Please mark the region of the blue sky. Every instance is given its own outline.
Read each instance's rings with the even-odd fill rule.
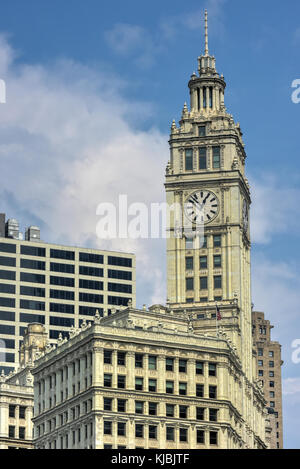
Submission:
[[[184,102],[188,100],[188,80],[197,66],[197,56],[203,52],[203,11],[207,6],[209,15],[209,49],[216,57],[218,71],[224,74],[227,84],[225,102],[227,109],[241,125],[248,155],[247,171],[251,187],[253,203],[251,214],[253,298],[256,309],[264,311],[274,325],[273,338],[283,344],[283,374],[285,446],[299,448],[300,392],[300,365],[292,361],[292,342],[300,337],[299,280],[299,133],[300,104],[291,102],[292,81],[300,78],[300,4],[295,0],[286,2],[225,0],[144,2],[134,1],[106,3],[95,0],[64,2],[58,1],[12,0],[0,6],[0,78],[6,81],[8,103],[0,105],[0,210],[20,220],[22,227],[35,223],[41,226],[44,240],[134,251],[137,255],[138,305],[165,300],[165,244],[162,240],[102,241],[95,236],[96,206],[100,201],[115,201],[118,194],[127,193],[131,201],[156,202],[164,200],[163,185],[164,171],[168,158],[168,135],[172,118],[179,120]]]

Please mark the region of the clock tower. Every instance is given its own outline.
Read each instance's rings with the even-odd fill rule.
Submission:
[[[253,379],[252,364],[251,310],[249,210],[251,201],[248,182],[245,173],[246,155],[240,126],[227,111],[224,102],[224,97],[226,85],[224,77],[217,72],[215,57],[210,55],[208,47],[207,12],[205,12],[205,52],[198,59],[198,74],[193,73],[188,84],[190,95],[190,106],[184,105],[179,126],[173,120],[170,138],[170,160],[167,166],[165,187],[168,205],[182,208],[171,213],[167,243],[167,262],[168,294],[167,301],[170,308],[185,310],[193,319],[194,332],[214,334],[223,329],[234,345],[242,361],[244,371],[249,379]]]

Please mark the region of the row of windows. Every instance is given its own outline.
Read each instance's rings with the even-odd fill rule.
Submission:
[[[258,356],[263,356],[264,352],[264,349],[260,348],[258,350]],[[274,357],[274,351],[269,351],[268,353],[269,357]]]
[[[195,237],[188,237],[188,235],[185,239],[185,245],[186,249],[193,249],[194,247]],[[213,235],[213,246],[214,248],[221,247],[221,241],[222,241],[220,233],[215,235]],[[206,235],[199,237],[199,248],[204,249],[208,248],[207,247],[207,237]]]
[[[165,394],[175,394],[175,382],[172,380],[166,380],[165,385]],[[126,375],[117,375],[117,389],[126,389]],[[187,382],[179,382],[178,387],[178,391],[179,395],[187,395]],[[209,385],[208,391],[209,398],[213,399],[217,399],[217,387],[213,385]],[[112,388],[112,374],[104,374],[104,387]],[[197,383],[196,388],[196,397],[203,397],[204,390],[203,385],[198,385]],[[148,382],[148,386],[150,386],[150,389],[156,389],[156,384],[153,379],[153,381]],[[141,384],[137,380],[136,384]]]
[[[216,276],[213,276],[213,288],[216,289],[221,289],[222,287],[222,276],[218,275],[214,275]],[[201,276],[200,279],[200,290],[207,290],[208,288],[208,277],[206,276]],[[190,278],[186,278],[186,291],[190,291],[194,290],[194,278],[192,277],[188,277]]]
[[[17,406],[15,405],[9,405],[9,416],[10,418],[14,418],[19,417],[19,419],[25,419],[26,407],[24,406],[19,406],[18,409],[18,413],[17,410]]]
[[[193,270],[194,268],[194,258],[192,257],[186,257],[185,260],[185,266],[186,270]],[[199,259],[199,268],[202,269],[207,269],[208,265],[208,260],[207,256],[200,256]],[[216,268],[221,268],[222,266],[221,255],[214,255],[213,258],[213,267]]]
[[[264,363],[263,360],[258,360],[258,366],[263,366]],[[274,367],[274,361],[269,361],[269,367]]]
[[[135,368],[142,368],[146,365],[149,370],[157,370],[157,357],[154,355],[149,355],[146,364],[146,358],[143,354],[135,353]],[[113,364],[113,350],[105,349],[103,356],[104,364]],[[166,371],[175,371],[175,358],[171,357],[166,357],[165,362],[165,367]],[[117,351],[117,366],[126,366],[126,352]],[[181,373],[187,373],[187,369],[188,359],[178,359],[178,371]],[[204,371],[204,362],[200,361],[196,361],[195,366],[195,370],[196,374],[203,375]],[[217,372],[217,365],[214,363],[209,363],[208,368],[208,372],[209,376],[216,376]]]
[[[264,370],[258,370],[258,375],[260,376],[264,376]],[[269,377],[274,377],[275,375],[273,370],[271,371],[269,371]]]
[[[191,417],[190,412],[189,406],[183,405],[165,404],[165,416],[174,418],[187,419]],[[135,401],[135,414],[149,415],[154,416],[158,416],[158,403],[154,402]],[[112,402],[115,400],[111,398],[104,398],[103,403],[103,409],[106,411],[111,411],[115,410],[119,413],[127,413],[127,399],[116,399],[116,403]],[[217,422],[218,414],[218,409],[202,407],[195,407],[196,412],[195,414],[196,420],[200,420],[202,421],[207,420]],[[114,409],[115,403],[117,405]]]
[[[18,437],[16,431],[16,427],[10,425],[9,428],[9,438],[14,438],[25,439],[25,431],[26,431],[25,427],[20,426],[18,429]]]
[[[193,156],[194,152],[193,148],[189,148],[185,150],[185,170],[188,171],[198,170],[203,170],[207,169],[208,151],[207,147],[198,147],[198,165],[194,168],[194,160]],[[213,169],[220,169],[221,159],[221,154],[219,145],[212,147],[212,165]]]

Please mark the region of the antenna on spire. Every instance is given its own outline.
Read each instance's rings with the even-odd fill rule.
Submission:
[[[208,31],[207,10],[205,10],[205,56],[208,56],[209,55],[208,44]]]

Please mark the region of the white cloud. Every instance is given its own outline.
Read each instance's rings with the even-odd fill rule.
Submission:
[[[300,378],[286,378],[288,379],[284,379],[283,382],[282,391],[284,395],[295,395],[295,394],[299,395],[299,401],[300,399]]]

